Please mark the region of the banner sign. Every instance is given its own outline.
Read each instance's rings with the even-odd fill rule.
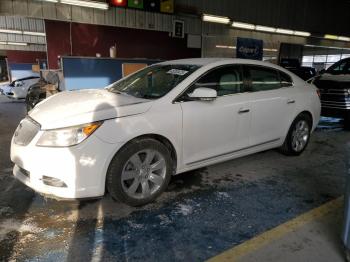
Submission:
[[[263,42],[262,40],[246,38],[242,38],[238,37],[237,40],[236,53],[236,57],[239,58],[247,59],[262,60],[263,58]]]

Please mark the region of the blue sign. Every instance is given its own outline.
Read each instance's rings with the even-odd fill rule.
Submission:
[[[246,38],[242,38],[238,37],[237,40],[236,53],[236,57],[239,58],[247,59],[262,60],[263,58],[263,41],[261,40]]]

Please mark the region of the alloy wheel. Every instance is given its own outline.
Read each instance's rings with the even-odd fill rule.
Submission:
[[[127,160],[122,172],[121,177],[121,181],[124,192],[129,196],[133,198],[139,199],[143,199],[148,198],[157,192],[162,186],[165,181],[166,173],[166,164],[165,159],[160,152],[152,149],[148,149],[137,152],[133,155]]]
[[[307,143],[309,139],[309,125],[306,120],[301,120],[296,123],[296,124],[292,134],[292,147],[294,151],[299,152],[303,150],[307,144]]]

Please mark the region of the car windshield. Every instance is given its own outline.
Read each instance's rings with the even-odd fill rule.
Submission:
[[[117,93],[122,93],[130,95],[135,97],[149,99],[156,99],[161,97],[165,95],[186,78],[196,70],[200,67],[197,65],[185,65],[178,64],[174,65],[156,65],[148,67],[144,69],[118,81],[108,88],[109,91]]]
[[[348,67],[349,67],[348,64],[349,63],[348,60],[340,60],[328,68],[325,72],[331,74],[342,74],[346,72]]]

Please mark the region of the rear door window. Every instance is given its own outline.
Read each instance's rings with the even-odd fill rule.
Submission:
[[[281,83],[278,74],[277,70],[271,68],[256,66],[247,66],[248,72],[248,74],[250,78],[250,91],[255,92],[272,90],[281,88]]]
[[[287,74],[281,71],[279,71],[280,79],[281,87],[288,87],[293,86],[293,82],[291,77]]]

